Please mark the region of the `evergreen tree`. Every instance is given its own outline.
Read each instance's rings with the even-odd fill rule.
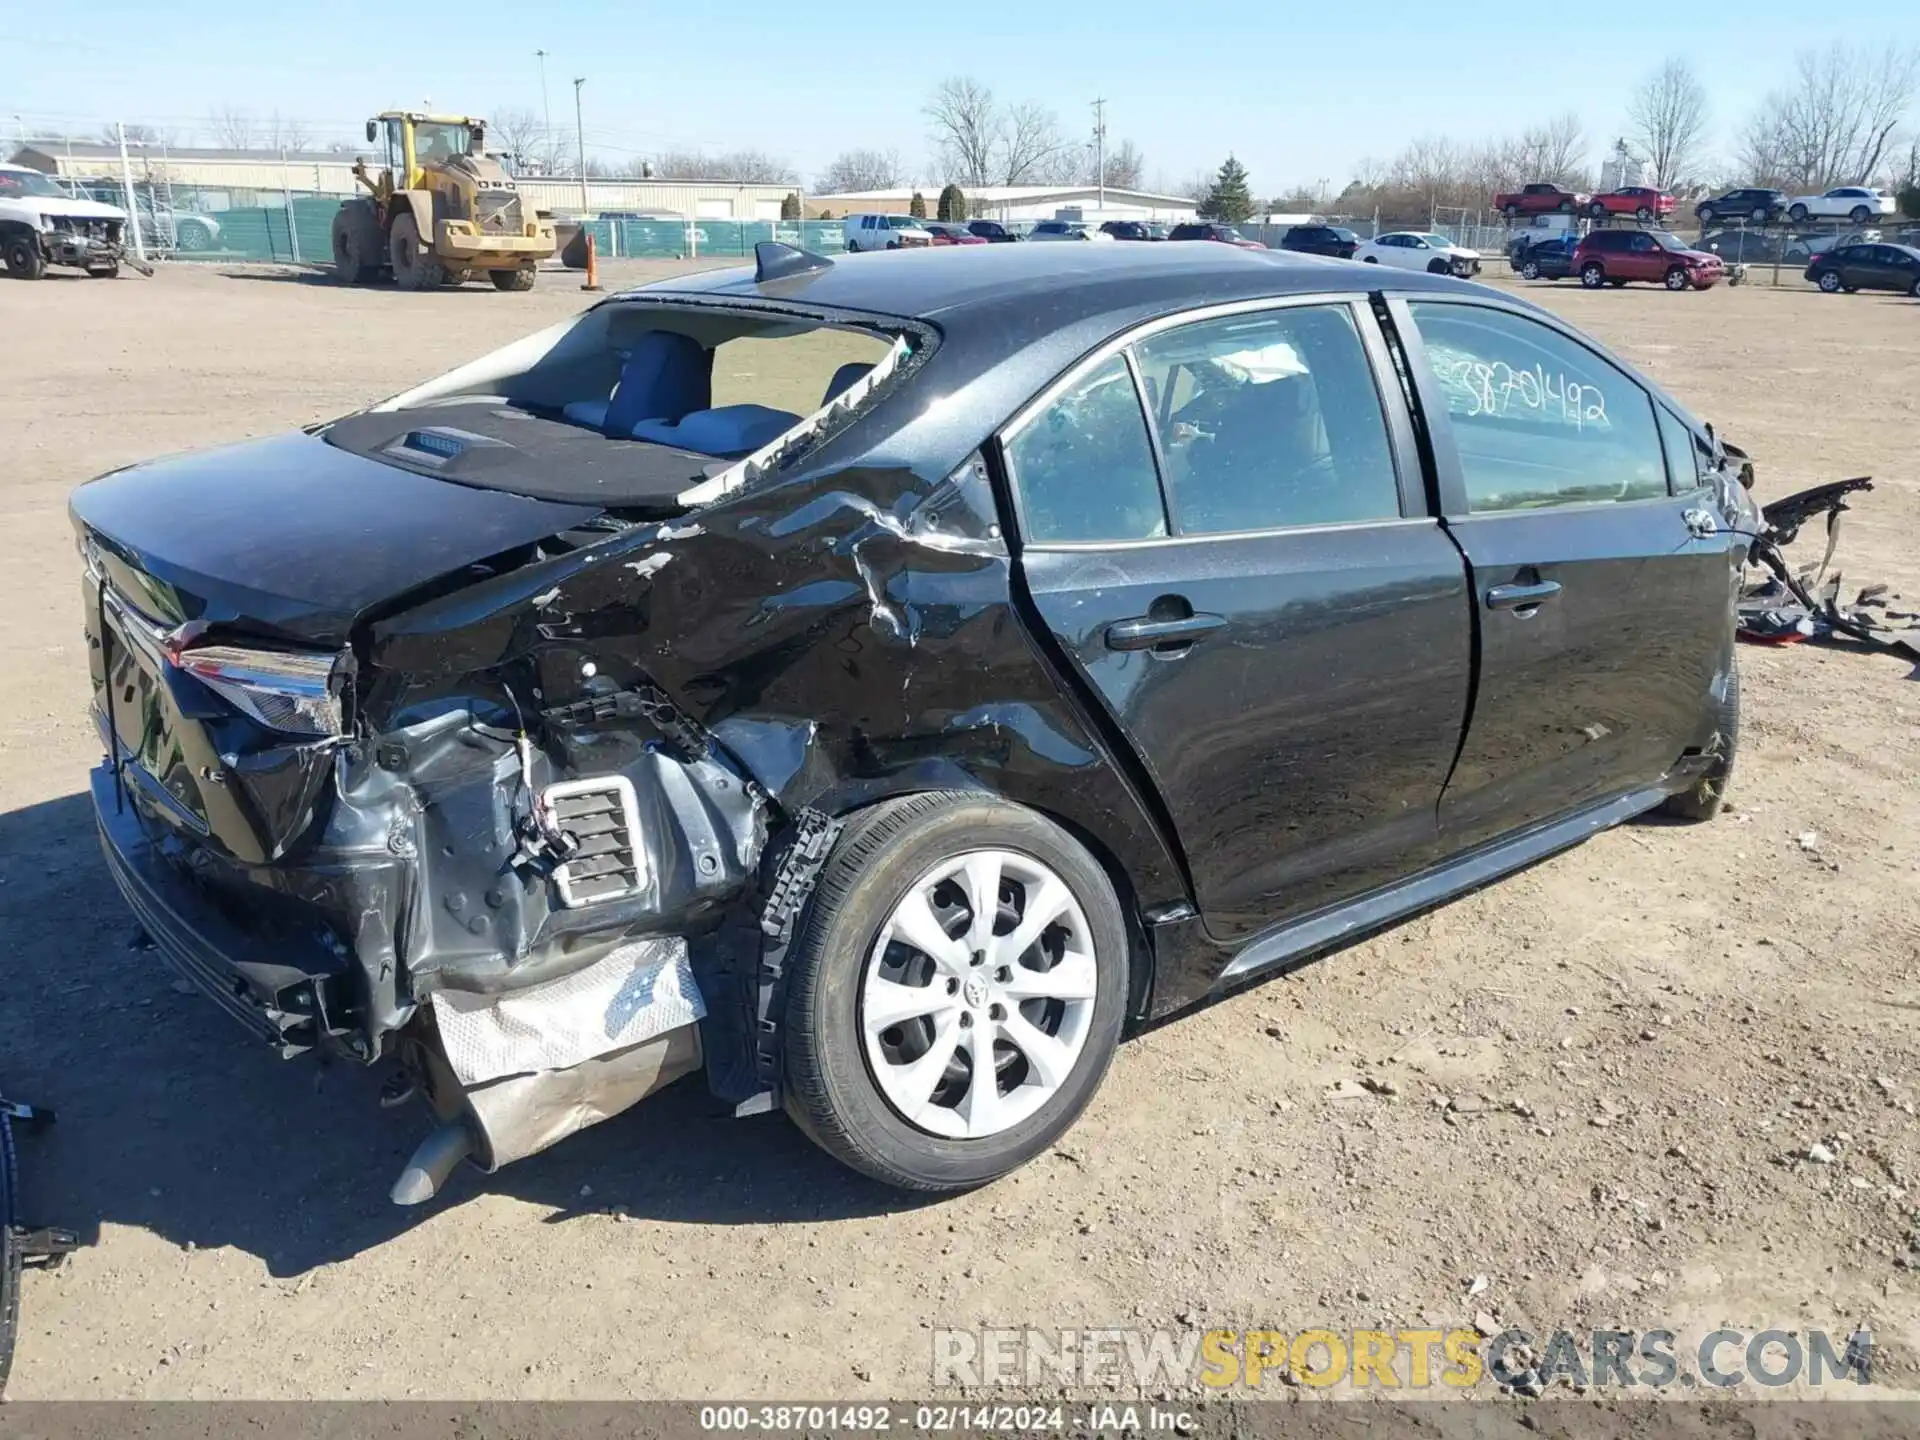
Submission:
[[[942,190],[937,203],[937,218],[942,221],[957,223],[964,223],[969,218],[967,200],[963,192],[957,184],[948,183]]]
[[[1248,185],[1248,172],[1231,154],[1219,169],[1208,193],[1198,208],[1198,214],[1203,218],[1222,221],[1229,224],[1240,224],[1255,214],[1255,207]]]
[[[802,219],[802,209],[800,197],[797,192],[789,192],[781,202],[780,218],[784,221],[795,221]]]
[[[909,211],[910,216],[915,219],[923,220],[929,217],[925,197],[918,189],[912,193]]]

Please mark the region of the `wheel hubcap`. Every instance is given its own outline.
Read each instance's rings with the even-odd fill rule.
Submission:
[[[865,1056],[883,1097],[909,1124],[942,1137],[967,1139],[991,1136],[1029,1119],[1064,1085],[1086,1046],[1098,986],[1091,929],[1078,902],[1060,877],[1032,856],[986,849],[944,860],[916,881],[882,925],[865,969],[858,1010]]]

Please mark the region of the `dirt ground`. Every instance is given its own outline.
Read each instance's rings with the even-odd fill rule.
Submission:
[[[928,1391],[931,1326],[1399,1327],[1493,1319],[1536,1327],[1875,1329],[1882,1383],[1920,1388],[1920,1272],[1908,1267],[1919,1181],[1920,685],[1897,659],[1830,649],[1746,650],[1746,720],[1732,811],[1701,828],[1641,823],[1124,1046],[1104,1089],[1062,1147],[1005,1181],[962,1198],[919,1204],[842,1172],[779,1117],[719,1117],[697,1081],[492,1178],[466,1171],[426,1209],[396,1210],[385,1190],[426,1125],[423,1111],[380,1111],[366,1074],[277,1062],[140,952],[97,853],[83,788],[95,756],[67,493],[79,479],[142,457],[281,430],[354,408],[580,307],[577,277],[547,275],[532,295],[345,291],[308,277],[171,268],[153,279],[0,284],[0,516],[0,1082],[60,1110],[60,1124],[24,1147],[31,1208],[92,1242],[58,1273],[28,1275],[13,1397],[901,1397]],[[1646,286],[1591,294],[1562,283],[1528,292],[1637,361],[1757,457],[1762,495],[1871,472],[1843,551],[1848,573],[1918,595],[1920,303],[1755,287],[1674,296]],[[1397,1094],[1329,1095],[1366,1076]],[[615,284],[672,267],[607,266]]]

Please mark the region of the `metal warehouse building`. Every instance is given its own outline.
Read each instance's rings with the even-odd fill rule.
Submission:
[[[1000,186],[964,187],[970,216],[1008,221],[1052,219],[1064,212],[1066,218],[1129,219],[1175,221],[1194,219],[1195,203],[1191,198],[1107,186],[1103,191],[1091,185],[1062,186]],[[810,218],[823,212],[834,219],[856,212],[908,213],[916,186],[806,197],[806,211]],[[917,187],[932,214],[941,185]]]

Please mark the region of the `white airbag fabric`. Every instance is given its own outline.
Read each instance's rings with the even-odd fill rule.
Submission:
[[[473,1085],[507,1075],[568,1068],[600,1055],[639,1044],[700,1019],[707,1013],[689,966],[685,941],[679,936],[626,942],[583,971],[503,996],[441,991],[431,997],[441,1041],[450,1066],[462,1084]]]

